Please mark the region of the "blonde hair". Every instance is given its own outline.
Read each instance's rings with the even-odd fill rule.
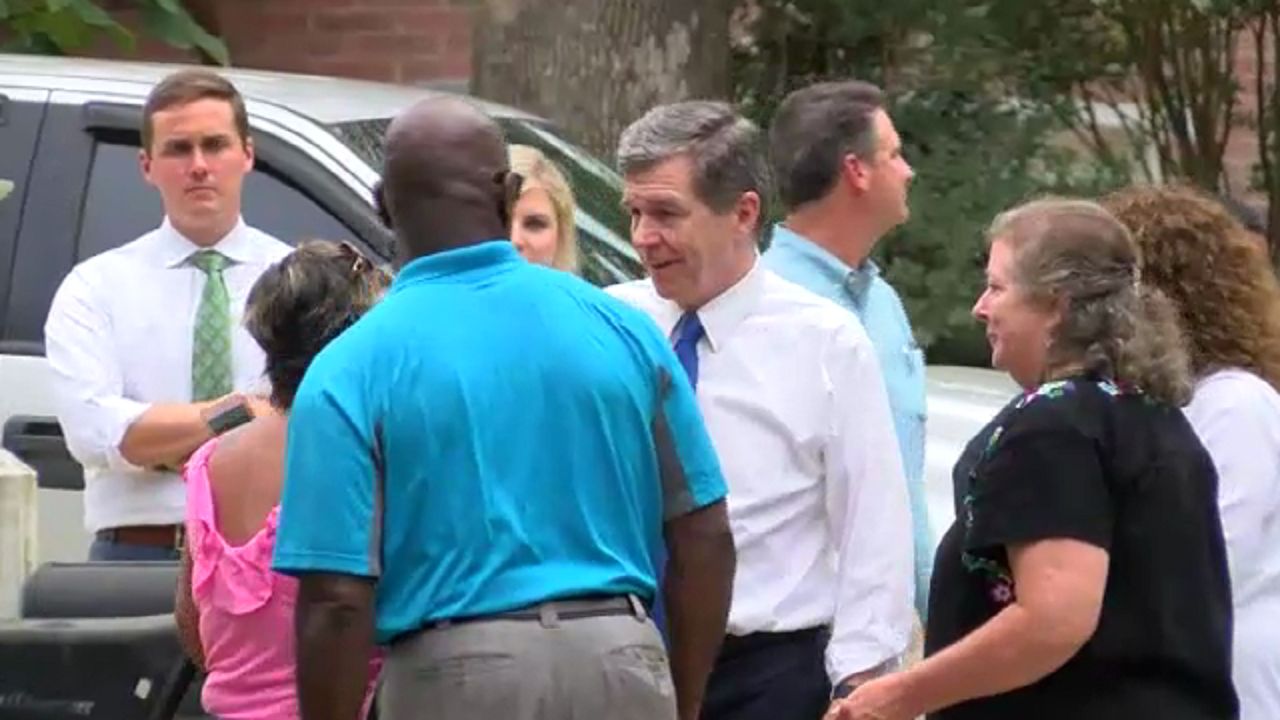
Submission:
[[[1037,301],[1062,306],[1062,316],[1052,333],[1048,356],[1050,369],[1082,365],[1087,370],[1142,388],[1150,397],[1180,407],[1190,400],[1192,387],[1187,351],[1172,303],[1153,286],[1139,282],[1139,251],[1126,227],[1098,203],[1082,200],[1047,198],[1027,203],[997,216],[988,232],[988,240],[1009,242],[1013,253],[1013,283]]]
[[[536,148],[524,145],[511,145],[509,151],[511,170],[525,179],[520,193],[536,188],[544,190],[548,195],[554,210],[557,226],[557,242],[552,264],[554,268],[575,273],[578,268],[578,252],[575,219],[575,200],[571,189],[561,169]]]

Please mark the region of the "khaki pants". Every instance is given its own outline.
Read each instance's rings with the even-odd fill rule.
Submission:
[[[629,614],[571,619],[552,616],[541,621],[498,619],[468,622],[425,631],[394,644],[385,661],[378,701],[380,720],[569,720],[574,719],[675,720],[675,696],[667,657],[660,635],[650,620]]]

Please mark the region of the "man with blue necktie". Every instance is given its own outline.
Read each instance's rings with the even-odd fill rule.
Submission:
[[[693,388],[728,484],[728,510],[738,558],[728,630],[709,682],[701,716],[705,720],[817,720],[828,706],[832,686],[847,688],[887,670],[907,646],[912,624],[910,520],[900,458],[874,348],[854,315],[761,267],[756,247],[769,195],[769,173],[759,130],[723,103],[697,101],[656,107],[624,131],[617,160],[625,180],[624,203],[631,215],[631,239],[651,277],[612,287],[609,292],[648,313],[670,340]]]

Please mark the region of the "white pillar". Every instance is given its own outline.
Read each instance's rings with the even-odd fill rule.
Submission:
[[[18,617],[20,592],[27,577],[34,571],[37,560],[37,531],[38,497],[35,471],[6,450],[0,447],[0,619]]]

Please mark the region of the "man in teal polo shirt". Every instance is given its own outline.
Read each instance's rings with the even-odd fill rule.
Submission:
[[[876,86],[856,81],[819,83],[789,94],[776,113],[770,132],[770,153],[781,199],[788,213],[783,223],[774,227],[772,244],[763,257],[764,265],[779,275],[845,307],[859,316],[876,349],[888,394],[908,486],[913,526],[917,609],[924,618],[935,544],[928,517],[924,471],[926,404],[924,356],[916,343],[900,298],[869,256],[878,239],[908,219],[907,191],[914,173],[902,154],[901,141],[885,108],[883,94]]]
[[[378,709],[383,720],[471,718],[618,717],[696,719],[707,677],[725,630],[734,563],[721,471],[681,365],[649,318],[575,277],[524,262],[506,238],[507,213],[519,190],[499,128],[466,101],[434,98],[405,111],[388,129],[382,203],[407,262],[384,300],[315,358],[292,408],[275,570],[300,576],[297,637],[299,705],[306,720],[351,720],[359,713],[371,643],[388,645]],[[664,592],[672,641],[670,668],[661,638],[646,612],[658,593],[653,569],[665,534],[669,560]]]

